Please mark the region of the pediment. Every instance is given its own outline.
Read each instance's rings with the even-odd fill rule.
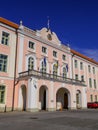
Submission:
[[[41,28],[43,29],[39,30],[40,36],[41,38],[46,40],[52,43],[60,45],[61,43],[61,42],[58,38],[56,34],[49,29],[45,28]]]

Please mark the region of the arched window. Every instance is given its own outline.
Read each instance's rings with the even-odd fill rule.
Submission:
[[[79,108],[81,107],[81,92],[82,91],[78,90],[76,92],[76,107]]]
[[[28,62],[28,70],[33,70],[34,68],[34,59],[31,57],[29,57]]]
[[[5,86],[4,85],[0,85],[0,103],[5,103]]]
[[[63,67],[63,79],[66,79],[67,77],[66,67]]]
[[[53,77],[56,78],[57,78],[58,69],[58,65],[55,63],[53,66]]]
[[[41,72],[45,74],[47,71],[47,65],[48,64],[44,63],[44,61],[42,61],[41,66]]]

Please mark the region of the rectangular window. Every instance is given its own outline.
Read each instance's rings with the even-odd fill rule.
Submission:
[[[62,55],[62,58],[65,62],[66,58],[66,55]]]
[[[36,43],[29,41],[29,48],[34,49],[34,44]]]
[[[0,54],[0,71],[5,72],[7,71],[7,56],[6,55]]]
[[[95,74],[95,67],[93,67],[93,74]]]
[[[97,95],[95,95],[95,102],[97,102]]]
[[[53,56],[56,57],[57,57],[57,52],[55,51],[53,51]]]
[[[47,48],[46,47],[42,47],[42,52],[46,54],[47,54]]]
[[[78,80],[78,75],[76,73],[75,78],[75,80]]]
[[[1,85],[0,86],[0,103],[5,103],[5,86]]]
[[[89,79],[89,85],[91,89],[92,87],[92,81],[90,77]]]
[[[83,64],[84,63],[80,62],[80,70],[83,70]]]
[[[88,66],[88,72],[90,73],[91,72],[91,68],[89,64]]]
[[[93,95],[90,95],[90,99],[92,103],[93,101]]]
[[[96,80],[94,78],[94,88],[96,88]]]
[[[77,93],[76,96],[76,103],[79,104],[79,93]]]
[[[81,81],[84,81],[84,76],[82,74],[81,79]]]
[[[6,32],[2,32],[2,39],[1,43],[5,45],[8,45],[9,41],[9,34]]]
[[[74,61],[75,67],[76,69],[78,66],[77,60]]]

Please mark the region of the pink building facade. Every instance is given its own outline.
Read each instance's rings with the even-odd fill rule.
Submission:
[[[67,45],[63,45],[55,33],[48,28],[44,28],[35,31],[23,26],[21,21],[19,26],[5,19],[0,18],[0,61],[1,61],[0,66],[0,110],[3,111],[16,110],[37,111],[44,110],[53,111],[65,109],[87,109],[87,102],[92,101],[98,101],[98,63],[95,61],[73,50]]]

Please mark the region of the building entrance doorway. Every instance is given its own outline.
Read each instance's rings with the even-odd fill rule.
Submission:
[[[26,87],[27,86],[23,85],[20,87],[19,94],[19,109],[23,110],[24,112],[26,109]]]
[[[46,86],[41,86],[40,90],[39,91],[39,95],[40,109],[43,110],[47,110],[48,106],[48,90]]]
[[[69,104],[68,99],[69,91],[65,88],[60,88],[57,92],[56,96],[56,100],[57,110],[66,109],[68,109],[68,104],[69,106],[68,102]]]

